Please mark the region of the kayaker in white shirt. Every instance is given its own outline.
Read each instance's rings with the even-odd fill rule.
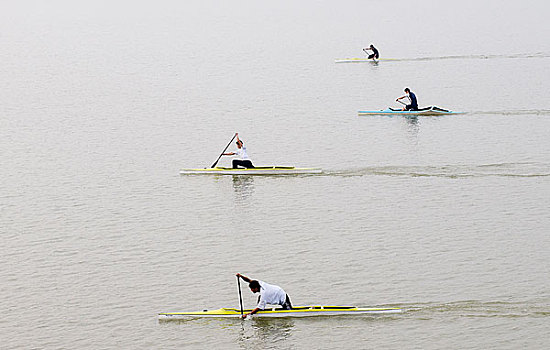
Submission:
[[[254,168],[254,166],[251,161],[247,153],[246,147],[244,146],[243,142],[239,138],[238,133],[236,133],[236,137],[237,139],[236,144],[238,149],[234,152],[225,153],[221,154],[227,156],[232,156],[234,155],[239,156],[237,157],[241,159],[234,159],[232,162],[232,166],[234,169],[239,167],[240,166],[246,168]]]
[[[260,310],[264,310],[267,304],[274,305],[281,305],[283,309],[288,310],[292,309],[292,305],[289,297],[286,293],[281,287],[274,285],[269,284],[265,282],[257,280],[253,280],[237,272],[236,276],[242,279],[249,284],[250,290],[254,293],[260,293],[258,300],[258,305],[249,313],[245,314],[241,317],[245,318],[249,315],[252,315],[256,313]]]

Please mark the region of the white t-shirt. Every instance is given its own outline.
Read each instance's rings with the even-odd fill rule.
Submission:
[[[236,156],[243,160],[250,160],[249,156],[248,155],[246,149],[246,148],[243,144],[242,148],[236,148],[238,149],[234,152]]]
[[[262,310],[266,308],[266,304],[275,305],[283,305],[286,300],[286,292],[280,287],[275,285],[271,285],[262,281],[258,281],[260,285],[260,300],[257,307]]]

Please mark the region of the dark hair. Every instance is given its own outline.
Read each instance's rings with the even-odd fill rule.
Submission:
[[[403,90],[406,92],[410,92],[410,89],[408,87]]]
[[[244,145],[244,143],[240,138],[237,142],[236,140],[236,144],[240,143],[239,142],[243,145]]]
[[[256,280],[251,280],[253,281],[249,282],[249,286],[252,290],[252,288],[256,289],[260,289],[260,285],[258,281]]]
[[[375,46],[372,44],[370,44],[370,47],[373,48]]]

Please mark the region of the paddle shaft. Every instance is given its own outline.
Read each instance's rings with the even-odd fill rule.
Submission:
[[[242,295],[240,283],[240,278],[241,277],[237,276],[238,284],[239,296],[240,304],[240,308],[241,316],[242,318],[244,311],[243,313],[243,308]]]
[[[233,141],[236,136],[236,133],[231,140],[227,145],[220,155],[211,167],[212,168],[214,168],[217,164],[222,156]]]
[[[408,105],[407,104],[401,101],[402,100],[398,100],[396,101],[404,105]]]

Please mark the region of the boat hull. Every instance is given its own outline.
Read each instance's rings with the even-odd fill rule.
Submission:
[[[361,63],[368,62],[387,61],[397,61],[400,59],[384,58],[380,58],[375,60],[366,58],[344,58],[342,59],[337,59],[336,58],[335,63]]]
[[[344,306],[302,306],[293,308],[290,310],[284,310],[280,308],[276,308],[263,310],[257,312],[253,317],[300,317],[323,316],[358,315],[363,315],[370,314],[370,315],[400,313],[402,310],[398,308],[363,308]],[[239,309],[231,308],[222,308],[215,310],[207,310],[196,312],[185,312],[159,313],[158,318],[161,320],[172,320],[209,317],[214,318],[230,318],[241,317],[241,313]],[[243,313],[249,313],[251,309],[246,309]]]
[[[281,175],[304,174],[315,174],[322,173],[322,169],[318,168],[300,168],[276,166],[271,166],[267,167],[243,168],[236,168],[238,169],[219,167],[214,168],[192,169],[180,169],[180,175]]]
[[[358,115],[408,115],[412,116],[423,115],[429,116],[450,115],[463,114],[460,112],[455,112],[434,106],[428,106],[430,107],[425,107],[415,111],[405,111],[389,108],[384,110],[374,111],[358,111]]]

